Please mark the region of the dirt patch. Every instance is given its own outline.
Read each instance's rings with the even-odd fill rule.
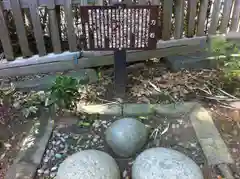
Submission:
[[[239,121],[236,120],[236,115],[234,118],[233,111],[231,110],[227,110],[222,107],[216,106],[215,104],[214,108],[212,105],[211,109],[213,118],[216,126],[222,137],[222,138],[228,147],[231,154],[235,162],[235,164],[230,165],[231,171],[232,169],[233,174],[236,179],[240,179],[240,119],[238,116]]]
[[[1,106],[0,109],[1,109],[0,134],[0,139],[1,143],[0,150],[0,178],[4,178],[5,174],[7,170],[14,160],[20,148],[20,145],[23,139],[27,134],[31,127],[33,122],[33,120],[27,120],[22,116],[20,112],[14,109],[9,107]]]

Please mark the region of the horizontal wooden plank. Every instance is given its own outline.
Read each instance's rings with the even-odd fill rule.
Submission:
[[[11,68],[16,67],[28,66],[46,63],[53,62],[60,62],[65,60],[66,59],[74,61],[74,58],[79,58],[80,54],[80,52],[64,52],[60,54],[56,54],[52,53],[45,56],[40,57],[37,55],[35,55],[29,58],[23,59],[25,58],[20,57],[15,60],[9,63],[6,59],[1,61],[0,66],[0,70],[3,69]],[[200,45],[206,43],[207,37],[197,37],[193,38],[185,38],[177,40],[173,40],[165,41],[159,40],[157,44],[157,48],[160,49],[182,46],[191,46]],[[95,51],[82,51],[82,56],[89,58],[102,56],[106,55],[110,55],[113,53],[110,51],[99,52]],[[137,51],[128,51],[131,52],[139,52]]]
[[[0,69],[0,76],[17,76],[15,75],[22,76],[32,74],[41,73],[54,72],[70,70],[78,68],[85,68],[96,67],[101,66],[112,65],[114,61],[113,56],[113,52],[111,55],[95,56],[94,58],[94,56],[87,58],[86,57],[78,59],[78,63],[74,63],[74,60],[71,58],[65,58],[60,61],[50,62],[49,58],[47,63],[43,63],[18,67],[14,67],[10,68]],[[170,55],[179,54],[187,54],[190,52],[199,51],[200,47],[200,45],[195,45],[193,46],[179,46],[159,49],[157,50],[145,51],[131,52],[127,52],[127,61],[130,62],[140,61],[144,61],[151,58],[159,57],[165,57]],[[38,59],[38,61],[43,61],[40,59]]]

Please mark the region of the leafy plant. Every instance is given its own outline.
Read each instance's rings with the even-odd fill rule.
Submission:
[[[77,79],[67,76],[60,76],[58,77],[57,77],[55,82],[51,88],[50,91],[50,95],[47,99],[45,103],[46,107],[47,106],[51,104],[55,104],[60,108],[64,108],[70,110],[74,109],[76,107],[76,103],[80,96],[79,89],[79,82]]]
[[[218,63],[218,66],[222,73],[222,76],[220,77],[221,81],[223,84],[223,88],[227,91],[231,93],[235,93],[240,94],[240,64],[239,57],[234,56],[233,54],[237,55],[239,54],[239,50],[237,46],[237,44],[228,41],[222,38],[216,38],[211,41],[210,50],[215,56]]]
[[[21,99],[17,101],[21,101],[19,105],[23,106],[22,107],[22,112],[23,114],[26,118],[32,115],[37,113],[38,112],[41,105],[43,105],[48,94],[43,91],[35,92],[36,91],[31,91],[30,93],[25,96],[24,95],[24,99]]]

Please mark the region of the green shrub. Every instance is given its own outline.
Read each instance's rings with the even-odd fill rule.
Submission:
[[[46,101],[46,105],[53,104],[53,103],[57,105],[60,108],[62,108],[70,110],[74,109],[76,107],[76,103],[80,96],[79,89],[79,82],[77,79],[67,76],[59,76],[53,85],[50,90],[50,95],[47,102]]]

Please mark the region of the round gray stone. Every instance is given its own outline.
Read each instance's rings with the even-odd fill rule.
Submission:
[[[134,162],[132,168],[132,179],[178,179],[176,178],[183,179],[204,179],[201,171],[197,164],[192,160],[190,158],[179,152],[171,149],[163,148],[152,148],[146,150],[139,155]]]
[[[110,146],[114,153],[115,153],[120,156],[124,157],[128,157],[132,155],[142,148],[143,146],[146,142],[148,136],[148,132],[147,129],[144,124],[135,119],[131,118],[123,118],[112,123],[106,131],[105,135],[107,144]]]
[[[61,163],[57,173],[57,175],[56,179],[120,179],[120,172],[118,167],[114,159],[109,155],[104,152],[96,150],[85,150],[80,152],[79,152],[72,155],[67,158]]]

